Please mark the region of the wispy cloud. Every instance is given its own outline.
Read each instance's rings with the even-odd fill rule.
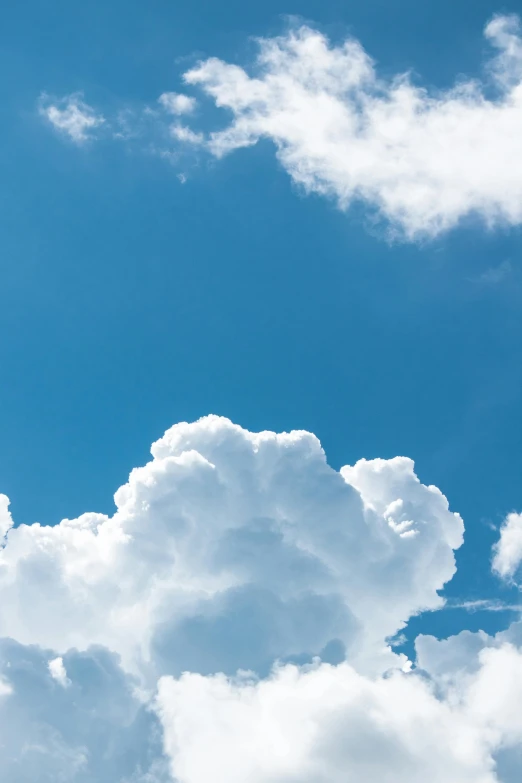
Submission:
[[[180,124],[176,124],[171,126],[170,130],[171,136],[181,142],[199,146],[203,145],[206,142],[203,134],[195,132],[188,126]]]
[[[474,282],[486,285],[496,285],[502,282],[512,274],[513,270],[512,264],[510,260],[506,259],[496,266],[493,266],[487,269],[477,277],[472,279]]]
[[[477,611],[500,612],[522,612],[522,604],[508,603],[495,599],[479,599],[477,600],[449,601],[444,608],[448,610],[455,609],[462,609],[472,613]]]
[[[44,93],[40,96],[39,105],[39,113],[58,131],[67,136],[78,145],[93,137],[95,129],[105,123],[105,117],[84,101],[81,92],[68,95],[59,99],[54,99]]]

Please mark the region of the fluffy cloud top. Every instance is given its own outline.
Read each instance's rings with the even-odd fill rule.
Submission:
[[[522,514],[510,513],[506,518],[501,528],[499,541],[495,547],[493,561],[493,569],[503,578],[508,579],[512,579],[522,562]]]
[[[211,134],[207,144],[216,157],[255,143],[263,137],[274,141],[278,158],[293,180],[308,191],[333,197],[344,210],[355,200],[364,201],[406,238],[435,235],[456,225],[466,215],[477,214],[489,225],[504,223],[514,225],[522,222],[522,43],[519,20],[514,16],[497,16],[485,27],[485,37],[497,53],[486,66],[490,82],[460,81],[449,91],[432,91],[416,86],[407,73],[390,80],[379,77],[374,62],[354,38],[332,46],[324,35],[306,26],[279,37],[262,40],[253,76],[240,67],[215,58],[208,59],[184,75],[187,84],[196,85],[233,116],[230,125]]]
[[[128,483],[116,492],[114,516],[91,513],[52,526],[12,526],[5,496],[0,496],[0,591],[0,766],[5,783],[173,783],[207,783],[212,780],[264,783],[322,783],[349,780],[443,783],[514,783],[522,737],[518,706],[522,693],[522,640],[515,630],[497,638],[471,635],[444,643],[425,637],[418,640],[419,670],[389,648],[386,641],[416,612],[442,605],[438,592],[455,571],[454,551],[462,543],[463,523],[437,488],[419,483],[409,459],[360,461],[337,472],[329,467],[318,440],[308,432],[251,433],[217,416],[176,425],[152,446],[152,461],[132,471]],[[457,665],[464,648],[469,666]]]
[[[49,527],[23,525],[10,531],[7,544],[0,554],[0,634],[60,650],[100,643],[119,653],[128,667],[151,668],[155,674],[192,669],[205,673],[250,668],[266,672],[277,658],[310,658],[329,648],[346,649],[369,670],[385,668],[394,660],[385,643],[415,612],[442,605],[438,591],[455,572],[453,550],[462,544],[463,521],[450,511],[445,497],[435,488],[420,484],[409,459],[362,461],[338,473],[329,467],[317,438],[305,432],[252,434],[222,418],[210,417],[193,424],[177,424],[152,446],[153,461],[131,473],[130,480],[115,495],[117,510],[112,518],[93,513]]]
[[[104,117],[96,112],[92,107],[85,103],[80,94],[72,94],[57,100],[52,100],[45,94],[41,96],[39,110],[41,115],[47,119],[56,130],[66,135],[74,142],[80,144],[92,138],[94,130],[105,122]]]
[[[334,667],[324,664],[304,670],[289,666],[276,670],[271,678],[260,682],[229,681],[221,674],[210,679],[189,673],[177,681],[166,677],[159,683],[158,710],[165,729],[165,748],[171,759],[174,779],[195,783],[205,783],[213,779],[239,783],[293,783],[298,780],[313,783],[343,783],[348,780],[370,783],[449,783],[492,783],[497,780],[491,750],[501,745],[518,744],[522,738],[522,723],[519,706],[522,695],[522,653],[507,644],[499,649],[482,651],[480,672],[451,690],[444,701],[436,698],[433,685],[414,675],[396,672],[389,677],[369,680],[344,663]]]

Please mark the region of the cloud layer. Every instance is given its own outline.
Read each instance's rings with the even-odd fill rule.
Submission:
[[[437,488],[420,483],[408,458],[361,461],[338,472],[329,467],[318,440],[311,433],[251,433],[217,416],[176,425],[152,446],[152,461],[134,471],[115,495],[117,509],[113,517],[92,513],[51,526],[12,526],[7,498],[0,496],[0,528],[5,537],[0,553],[0,763],[6,783],[44,781],[119,783],[206,783],[212,779],[261,783],[321,782],[351,779],[413,783],[421,775],[429,782],[515,783],[509,772],[499,777],[495,765],[519,752],[522,728],[514,706],[522,690],[522,659],[517,631],[503,637],[456,637],[444,644],[425,636],[417,641],[422,672],[386,643],[414,613],[443,604],[438,592],[455,572],[454,550],[462,544],[463,524]],[[464,645],[469,666],[463,671],[454,663]]]

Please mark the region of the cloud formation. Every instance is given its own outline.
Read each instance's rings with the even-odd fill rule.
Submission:
[[[232,681],[221,675],[211,678],[189,673],[178,680],[163,678],[159,686],[157,705],[165,733],[165,748],[171,759],[173,778],[189,783],[206,783],[213,778],[231,783],[293,783],[297,780],[318,783],[341,783],[349,779],[371,783],[417,783],[421,779],[429,783],[492,783],[497,780],[492,752],[500,746],[517,745],[522,739],[522,723],[519,706],[522,695],[522,654],[510,644],[498,648],[481,651],[479,671],[449,688],[445,699],[436,698],[434,684],[415,675],[395,672],[388,678],[370,679],[362,676],[345,662],[336,667],[323,664],[301,670],[291,666],[276,669],[271,678],[258,682]]]
[[[132,471],[128,483],[116,491],[114,516],[91,513],[51,526],[12,526],[7,498],[0,496],[0,592],[0,765],[5,783],[53,782],[76,783],[207,783],[211,779],[259,783],[319,783],[350,779],[412,783],[422,775],[428,783],[516,783],[508,769],[521,745],[522,726],[515,710],[522,692],[522,640],[514,629],[502,637],[454,637],[447,645],[427,637],[418,639],[419,670],[391,649],[387,641],[415,613],[444,604],[438,592],[455,572],[454,550],[462,544],[463,523],[437,488],[420,483],[408,458],[362,460],[337,472],[329,467],[319,441],[308,432],[252,433],[213,415],[191,424],[177,424],[152,446],[152,461]],[[461,647],[467,649],[464,671],[455,664]]]
[[[129,483],[115,493],[117,511],[112,518],[92,513],[50,527],[23,525],[10,531],[7,544],[0,554],[0,635],[11,636],[26,644],[38,643],[60,651],[99,643],[120,654],[128,667],[160,673],[194,669],[206,673],[247,668],[267,672],[276,659],[295,656],[309,660],[331,646],[346,649],[368,669],[382,670],[396,660],[385,643],[414,613],[442,605],[438,592],[455,572],[453,551],[462,544],[463,522],[436,488],[420,484],[408,459],[361,461],[338,472],[329,467],[317,438],[305,432],[251,434],[225,419],[209,417],[194,424],[177,424],[152,446],[153,461],[131,473]]]
[[[522,514],[514,513],[510,513],[505,519],[500,531],[500,537],[495,547],[492,565],[494,570],[503,578],[508,579],[512,579],[515,575],[522,561]]]
[[[121,131],[121,112],[111,121],[86,103],[79,92],[54,101],[42,95],[39,112],[59,131],[80,144],[93,137],[101,124],[118,129],[112,138],[127,141],[138,138],[149,152],[152,145],[163,158],[178,162],[186,149],[197,148],[219,158],[266,138],[275,144],[277,158],[296,184],[306,192],[331,197],[343,211],[356,201],[365,205],[372,220],[385,220],[390,237],[412,240],[433,237],[458,225],[466,218],[478,218],[489,227],[501,225],[514,226],[522,223],[522,38],[519,18],[514,15],[497,15],[485,26],[484,35],[493,54],[485,64],[483,78],[458,79],[452,88],[443,90],[418,86],[409,73],[399,73],[393,78],[379,76],[377,65],[358,40],[351,38],[334,45],[323,34],[308,26],[298,27],[279,37],[259,39],[259,54],[250,69],[212,57],[183,74],[186,85],[197,88],[232,117],[230,123],[210,133],[177,121],[172,124],[165,115],[192,116],[197,102],[193,96],[166,90],[157,100],[163,111],[147,107],[129,110]]]
[[[86,103],[80,93],[75,93],[59,99],[54,99],[44,94],[40,97],[39,112],[57,131],[67,136],[75,143],[81,144],[94,137],[94,131],[106,121],[102,114],[97,113],[95,109]]]
[[[451,228],[468,215],[477,215],[489,226],[499,224],[518,225],[522,220],[522,42],[518,17],[497,16],[485,28],[485,37],[497,53],[487,65],[488,80],[458,81],[451,90],[437,91],[415,86],[409,74],[399,74],[393,79],[381,78],[373,61],[355,38],[333,46],[323,34],[305,25],[283,36],[259,40],[259,53],[251,74],[243,68],[212,57],[185,74],[187,84],[197,86],[233,116],[230,124],[208,136],[208,148],[219,157],[264,138],[274,142],[279,160],[295,182],[306,190],[334,198],[343,210],[354,201],[362,201],[390,224],[392,231],[408,239],[434,235]]]

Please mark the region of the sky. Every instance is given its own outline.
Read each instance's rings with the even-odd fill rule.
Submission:
[[[11,502],[0,514],[0,585],[0,714],[7,781],[96,781],[116,783],[307,782],[346,780],[412,781],[429,764],[433,781],[512,782],[522,762],[522,729],[513,704],[522,690],[519,567],[522,557],[522,49],[518,4],[381,2],[171,2],[32,3],[7,8],[0,33],[0,61],[5,75],[0,106],[3,300],[0,312],[0,490]],[[330,694],[319,709],[316,693]]]

